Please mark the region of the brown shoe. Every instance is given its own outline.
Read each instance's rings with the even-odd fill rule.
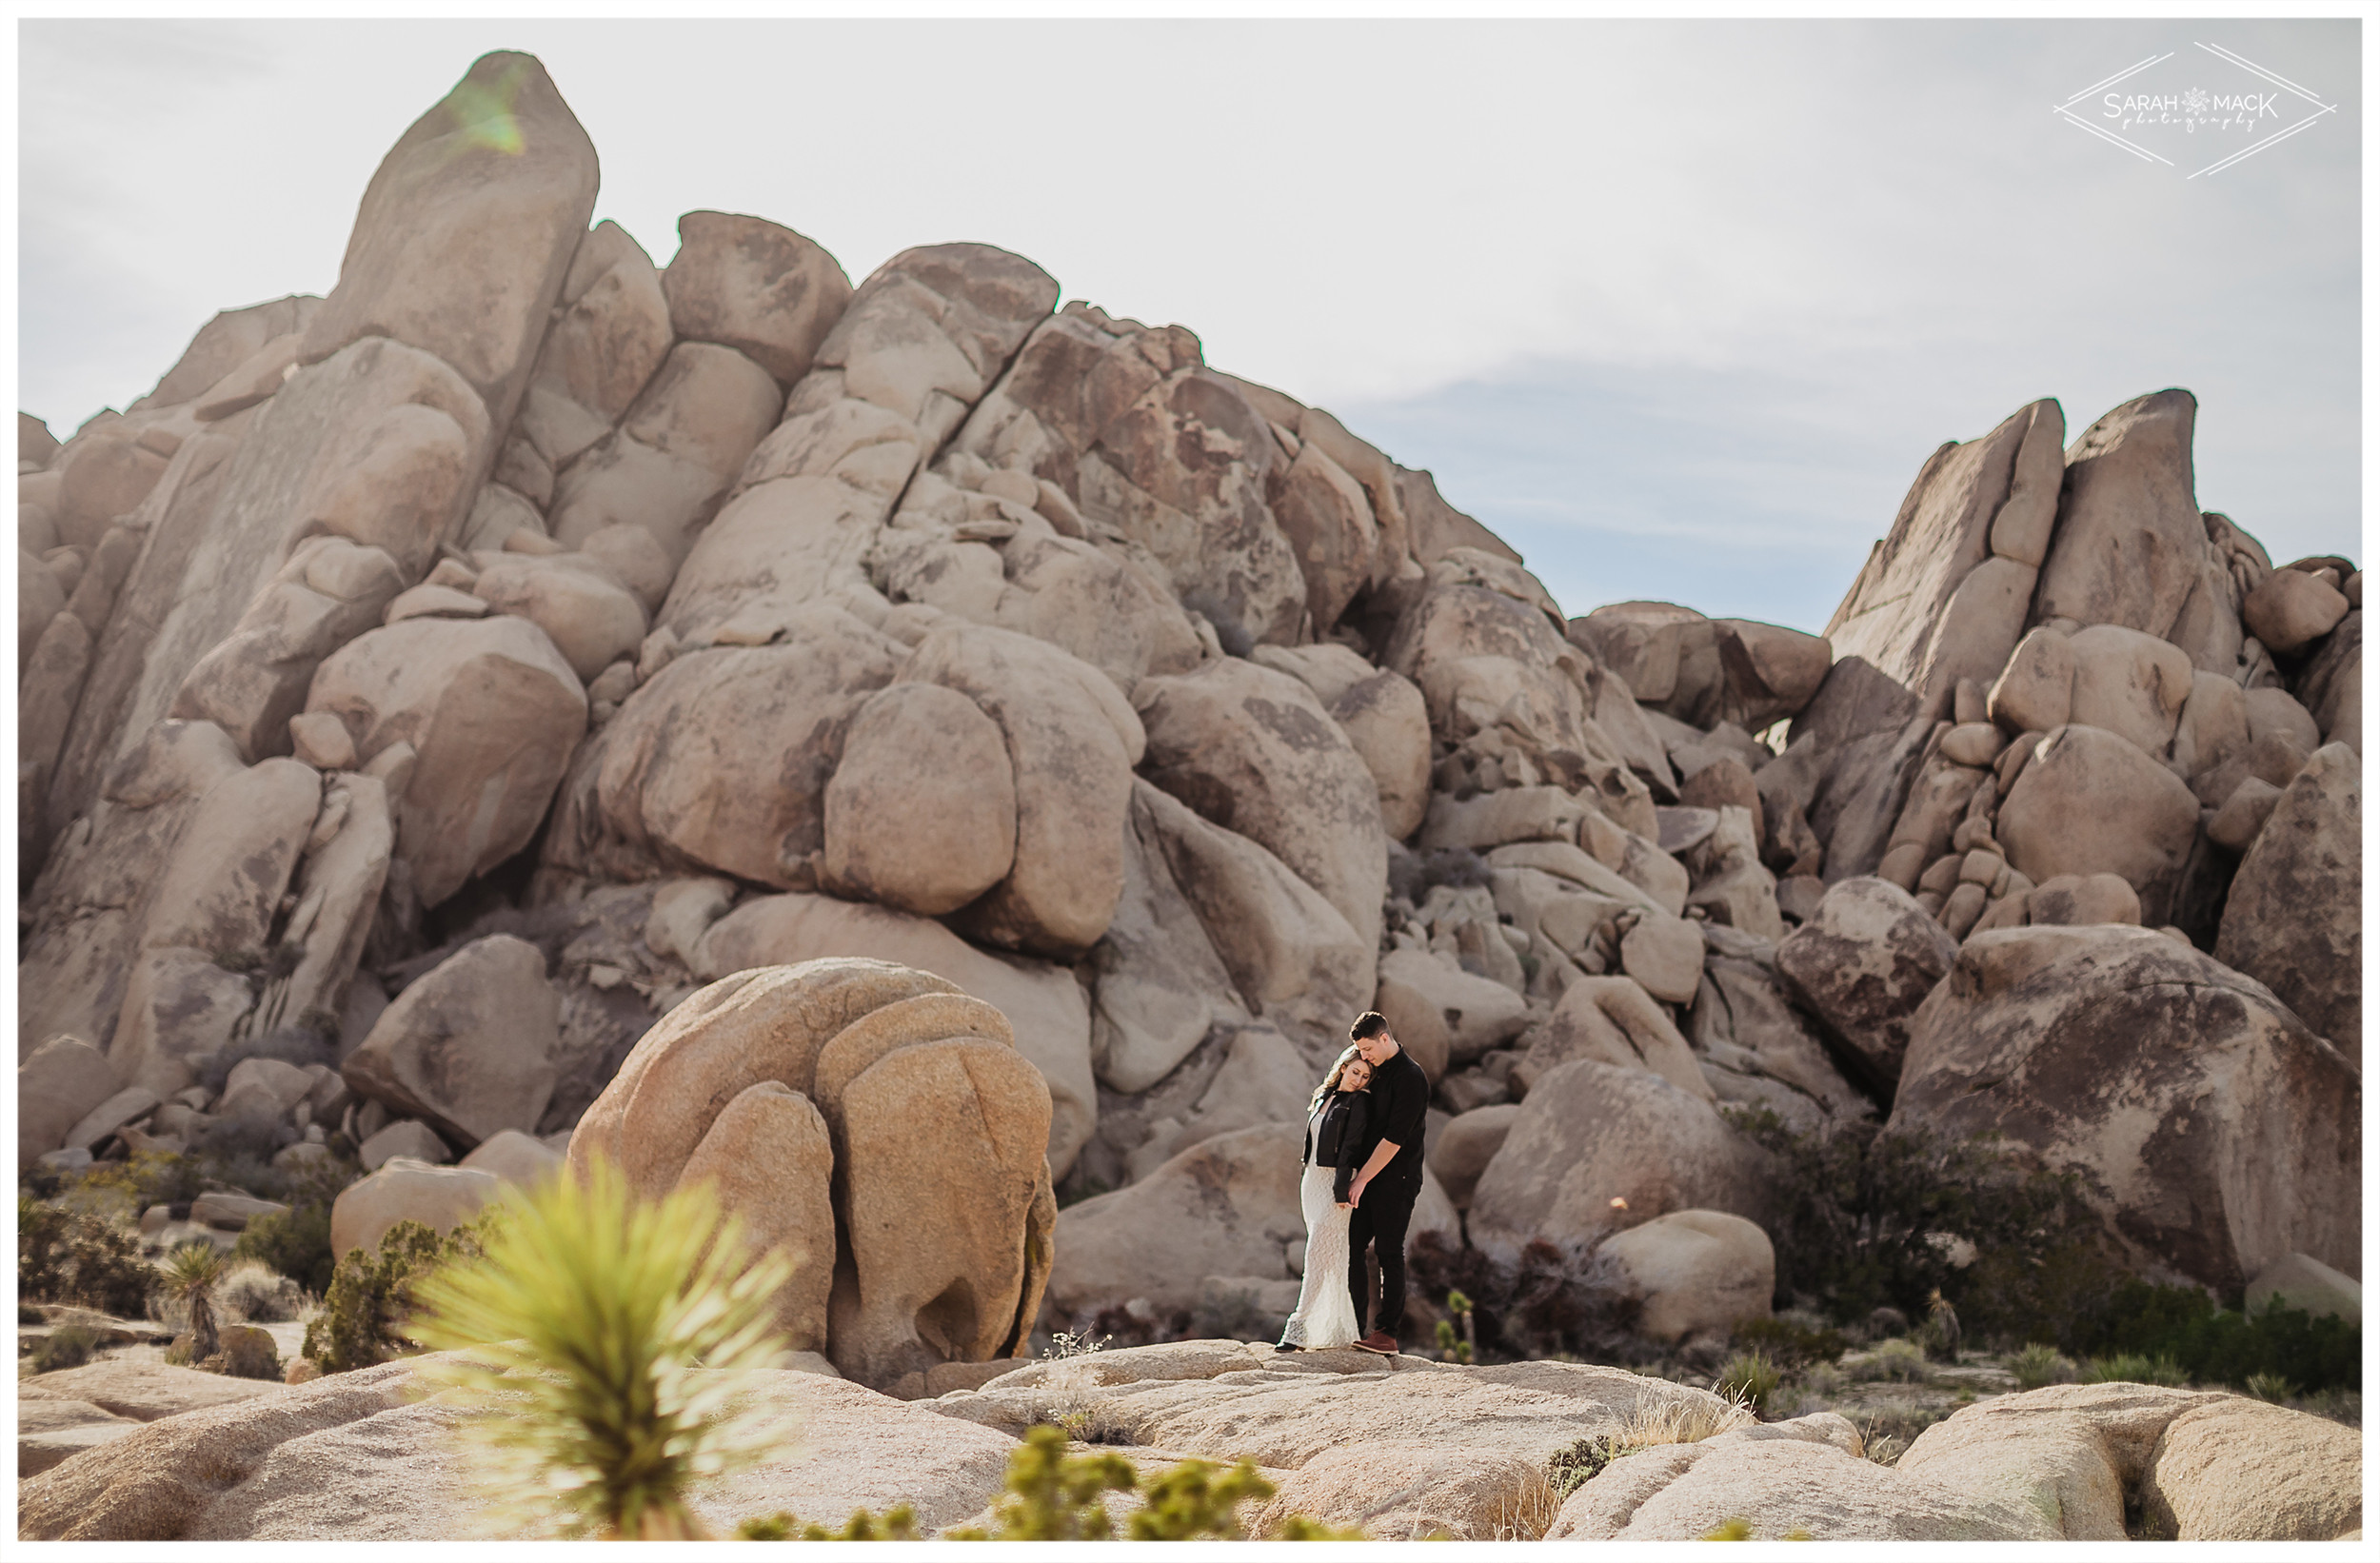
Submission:
[[[1397,1339],[1385,1332],[1376,1331],[1352,1343],[1358,1349],[1387,1355],[1399,1355],[1400,1348]]]

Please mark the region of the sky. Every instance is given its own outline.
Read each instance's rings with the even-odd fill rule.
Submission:
[[[855,280],[910,245],[974,239],[1018,251],[1110,313],[1190,326],[1214,366],[1328,408],[1517,547],[1569,613],[1636,597],[1820,630],[1928,454],[2048,395],[2063,404],[2070,442],[2110,407],[2172,385],[2197,393],[2197,497],[2259,537],[2277,563],[2321,551],[2360,558],[2361,33],[2357,22],[20,22],[19,404],[59,432],[147,392],[215,310],[332,287],[358,200],[385,149],[489,49],[536,52],[592,138],[603,165],[598,207],[667,264],[680,212],[707,208],[766,216],[824,245]],[[2211,176],[2168,134],[2159,165],[2051,110],[2135,62],[2169,57],[2120,90],[2249,83],[2217,48],[2307,91],[2330,113],[2262,86],[2312,124]]]

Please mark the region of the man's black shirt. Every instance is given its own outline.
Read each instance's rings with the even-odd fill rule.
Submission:
[[[1376,1068],[1369,1087],[1372,1108],[1359,1170],[1381,1141],[1394,1142],[1399,1150],[1376,1177],[1377,1183],[1418,1185],[1422,1177],[1425,1116],[1430,1091],[1427,1076],[1401,1047],[1397,1054]]]

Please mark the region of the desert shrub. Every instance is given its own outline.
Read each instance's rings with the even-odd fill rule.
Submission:
[[[1931,1381],[1932,1375],[1922,1348],[1906,1338],[1894,1338],[1878,1342],[1864,1359],[1845,1366],[1854,1381],[1869,1382],[1881,1381],[1923,1384]]]
[[[444,1237],[419,1221],[400,1220],[384,1235],[376,1255],[356,1247],[339,1261],[319,1312],[307,1327],[301,1352],[329,1374],[375,1365],[419,1349],[407,1330],[416,1286],[446,1261],[478,1256],[485,1216],[480,1222],[464,1224]]]
[[[1748,1319],[1737,1323],[1732,1334],[1733,1344],[1739,1348],[1760,1352],[1784,1368],[1798,1368],[1813,1364],[1836,1362],[1848,1348],[1849,1342],[1840,1331],[1826,1326],[1806,1316],[1789,1310],[1775,1316]]]
[[[336,1272],[337,1256],[330,1249],[330,1214],[338,1194],[361,1176],[361,1166],[348,1158],[329,1157],[276,1175],[274,1197],[290,1205],[288,1214],[270,1214],[251,1218],[233,1249],[235,1257],[257,1260],[318,1296],[328,1292]]]
[[[243,1256],[235,1247],[232,1263],[216,1288],[216,1296],[228,1318],[241,1323],[280,1322],[297,1319],[306,1301],[300,1283],[255,1259]]]
[[[1949,1417],[1956,1410],[1954,1406],[1886,1407],[1870,1415],[1860,1429],[1867,1459],[1883,1465],[1893,1465],[1924,1430]]]
[[[142,1258],[134,1234],[100,1217],[20,1196],[18,1202],[18,1286],[21,1298],[85,1305],[119,1316],[140,1316],[159,1280],[158,1273]]]
[[[1777,1365],[1762,1352],[1756,1350],[1735,1354],[1722,1368],[1713,1386],[1716,1393],[1749,1405],[1756,1415],[1768,1413],[1773,1398],[1782,1384],[1783,1375]]]
[[[1161,1477],[1142,1478],[1129,1459],[1116,1453],[1067,1454],[1067,1436],[1057,1427],[1041,1425],[1031,1428],[1010,1458],[1003,1494],[993,1511],[993,1531],[967,1529],[947,1533],[953,1540],[1104,1540],[1114,1538],[1115,1527],[1104,1499],[1108,1493],[1138,1492],[1141,1501],[1125,1518],[1125,1535],[1132,1540],[1244,1539],[1246,1533],[1237,1514],[1240,1504],[1271,1496],[1275,1490],[1245,1459],[1228,1470],[1201,1460],[1184,1460]],[[1334,1531],[1304,1516],[1292,1515],[1276,1530],[1274,1539],[1355,1539],[1360,1533]]]
[[[882,1540],[903,1541],[917,1539],[914,1511],[907,1505],[898,1505],[880,1517],[864,1510],[855,1511],[841,1531],[830,1531],[816,1522],[805,1526],[791,1511],[779,1511],[767,1516],[753,1516],[739,1523],[734,1539],[760,1541],[865,1541]]]
[[[1493,1354],[1505,1357],[1549,1358],[1567,1354],[1610,1361],[1641,1361],[1651,1349],[1634,1334],[1641,1303],[1620,1285],[1612,1261],[1599,1256],[1569,1251],[1541,1240],[1529,1243],[1510,1266],[1468,1246],[1457,1247],[1433,1232],[1416,1236],[1407,1253],[1410,1284],[1439,1298],[1459,1292],[1470,1305],[1464,1321],[1466,1341],[1482,1361]]]
[[[2249,1394],[2259,1399],[2277,1404],[2284,1403],[2295,1396],[2297,1392],[2294,1384],[2280,1375],[2261,1373],[2250,1375],[2246,1387]]]
[[[195,1157],[157,1152],[142,1152],[119,1162],[96,1162],[80,1177],[81,1189],[121,1194],[123,1204],[135,1214],[157,1204],[188,1203],[204,1193],[206,1171]]]
[[[564,1533],[625,1539],[691,1539],[706,1533],[684,1501],[692,1484],[757,1460],[785,1431],[754,1395],[784,1345],[775,1320],[776,1293],[792,1276],[793,1262],[776,1252],[752,1261],[740,1217],[723,1214],[707,1185],[677,1190],[658,1201],[642,1200],[606,1158],[594,1158],[584,1178],[557,1177],[483,1216],[476,1254],[446,1263],[418,1286],[421,1312],[408,1329],[426,1346],[457,1354],[426,1366],[424,1375],[485,1413],[465,1424],[483,1491],[523,1503],[559,1501]]]
[[[2029,1391],[2066,1381],[2073,1371],[2073,1365],[2047,1342],[2033,1342],[2011,1358],[2010,1368],[2021,1390]]]
[[[1651,1447],[1697,1442],[1755,1421],[1751,1408],[1727,1395],[1716,1401],[1697,1396],[1660,1401],[1639,1399],[1615,1430],[1582,1438],[1548,1458],[1545,1474],[1556,1494],[1564,1498],[1616,1459]]]
[[[2081,1381],[2087,1383],[2129,1382],[2179,1388],[2187,1386],[2191,1379],[2181,1365],[2169,1356],[2152,1357],[2138,1354],[2118,1354],[2111,1356],[2088,1358],[2082,1367]]]
[[[1770,1109],[1725,1108],[1730,1123],[1778,1158],[1781,1217],[1771,1234],[1777,1256],[1777,1296],[1809,1295],[1838,1321],[1855,1320],[1885,1305],[1920,1316],[1937,1293],[1972,1315],[1975,1329],[1989,1333],[2030,1303],[2030,1295],[2009,1277],[2031,1276],[2052,1256],[2084,1247],[2096,1223],[2080,1203],[2075,1178],[2021,1168],[1988,1137],[1954,1142],[1922,1132],[1888,1132],[1869,1121],[1796,1135]],[[1973,1245],[1976,1259],[1964,1269],[1953,1262],[1959,1238]],[[2006,1298],[1988,1295],[1980,1281],[1994,1281],[2011,1294]]]
[[[2252,1315],[2219,1306],[2195,1287],[2154,1285],[2133,1277],[2116,1284],[2072,1321],[2061,1345],[2076,1355],[2169,1357],[2194,1382],[2244,1388],[2259,1373],[2290,1379],[2309,1393],[2330,1387],[2361,1384],[2361,1328],[2331,1315],[2311,1315],[2277,1302]]]
[[[36,1375],[78,1367],[89,1362],[99,1343],[96,1333],[81,1324],[59,1327],[35,1345],[30,1355],[30,1365]]]

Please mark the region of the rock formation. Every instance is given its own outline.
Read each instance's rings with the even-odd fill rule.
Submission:
[[[1728,1114],[1761,1107],[1804,1132],[1863,1119],[2001,1135],[2089,1182],[2111,1238],[2149,1271],[2230,1286],[2292,1251],[2354,1276],[2360,1228],[2360,571],[2328,556],[2276,568],[2239,524],[2195,508],[2187,390],[2128,402],[2073,441],[2053,400],[1932,455],[1823,636],[1643,601],[1569,616],[1509,546],[1327,412],[1210,366],[1194,333],[1107,314],[1021,257],[974,242],[907,249],[858,282],[801,233],[753,215],[688,212],[666,266],[594,209],[596,153],[537,61],[494,53],[405,135],[366,189],[336,288],[218,315],[149,395],[58,440],[20,417],[20,1163],[188,1138],[237,1115],[283,1146],[337,1143],[381,1168],[357,1218],[466,1208],[499,1173],[420,1175],[504,1137],[617,1158],[648,1192],[709,1178],[766,1241],[808,1254],[781,1317],[856,1378],[890,1386],[1017,1348],[1027,1332],[1296,1278],[1295,1123],[1355,1012],[1380,1007],[1437,1083],[1432,1222],[1488,1250],[1585,1245],[1692,1210],[1727,1234],[1764,1216],[1765,1166]]]

